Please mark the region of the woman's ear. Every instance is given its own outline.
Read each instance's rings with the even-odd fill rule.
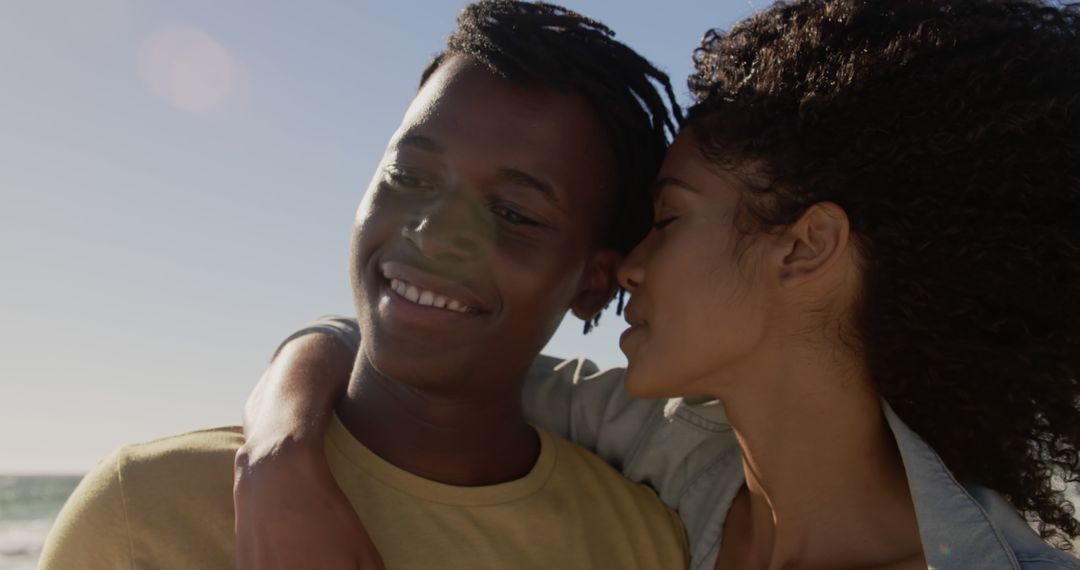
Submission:
[[[616,271],[624,255],[613,249],[601,249],[592,254],[581,277],[571,308],[574,314],[579,318],[588,322],[597,316],[608,304],[617,290]]]
[[[793,286],[818,278],[828,273],[837,262],[845,257],[850,241],[850,226],[849,219],[844,209],[832,202],[820,202],[810,207],[798,220],[783,231],[778,242],[779,277],[782,285]]]

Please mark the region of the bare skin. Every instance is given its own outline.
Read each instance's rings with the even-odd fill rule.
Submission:
[[[840,400],[852,396],[841,391],[807,394],[792,400],[788,415],[765,418],[743,408],[730,416],[741,443],[746,483],[728,513],[718,568],[925,568],[917,524],[905,476],[892,440],[879,414],[869,413],[860,418],[852,414],[835,414]],[[872,411],[876,408],[869,403],[851,408]]]
[[[282,569],[309,567],[333,569],[383,570],[384,564],[374,544],[335,481],[325,460],[322,437],[330,420],[334,404],[345,391],[355,356],[336,340],[326,335],[307,335],[287,344],[272,362],[245,406],[244,417],[246,440],[236,455],[234,494],[237,568]],[[278,379],[296,380],[302,377],[320,378],[320,391],[307,392],[302,384]],[[274,405],[274,401],[307,401],[308,409]],[[334,546],[313,550],[308,549],[321,543]],[[307,521],[303,524],[287,525],[281,521]]]
[[[512,404],[514,397],[460,398],[420,394],[408,387],[385,380],[369,366],[361,365],[344,396],[336,404],[337,415],[353,434],[363,438],[365,445],[381,457],[403,469],[428,480],[459,486],[493,485],[525,476],[533,466],[540,449],[539,438],[523,420],[520,408]],[[504,430],[491,428],[505,425]],[[502,459],[492,462],[492,456]]]

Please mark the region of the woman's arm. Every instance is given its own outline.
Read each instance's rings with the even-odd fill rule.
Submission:
[[[318,323],[296,333],[282,343],[245,405],[243,418],[246,443],[238,455],[238,463],[263,460],[294,450],[309,452],[322,450],[322,442],[334,405],[347,386],[355,358],[355,348],[328,333]]]
[[[334,330],[335,321],[324,319],[313,326],[298,332],[283,343],[247,402],[244,413],[246,444],[237,452],[235,470],[236,563],[239,570],[257,569],[325,568],[338,570],[383,569],[382,560],[345,495],[336,484],[325,458],[323,438],[335,403],[348,384],[358,342],[348,342],[356,327]]]
[[[376,551],[362,525],[333,478],[325,459],[323,439],[334,405],[348,384],[360,339],[356,320],[326,316],[289,337],[283,343],[247,403],[244,415],[246,442],[237,454],[235,491],[238,569],[308,567],[314,560],[328,568],[381,568]],[[622,387],[622,369],[600,371],[587,359],[562,360],[541,356],[532,365],[522,387],[526,419],[595,452],[619,468],[649,418],[661,408],[664,402],[632,400]]]

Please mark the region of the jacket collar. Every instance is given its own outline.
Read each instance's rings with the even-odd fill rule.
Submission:
[[[931,568],[945,568],[1018,569],[1019,565],[1009,544],[983,505],[972,496],[971,492],[957,481],[934,450],[903,422],[883,399],[882,408],[887,422],[893,433],[903,461],[915,509],[927,564]],[[997,501],[1004,501],[989,491],[974,486],[973,490]],[[1010,505],[1001,514],[1018,518]]]
[[[883,413],[900,451],[916,512],[922,544],[928,567],[936,569],[961,568],[978,568],[986,570],[1015,570],[1020,568],[1010,544],[1019,541],[1031,542],[1032,548],[1046,547],[1004,499],[988,489],[977,487],[966,488],[957,481],[934,450],[896,415],[887,402],[881,401]],[[727,424],[726,412],[718,401],[701,398],[675,398],[665,408],[665,416],[692,416],[712,424]]]

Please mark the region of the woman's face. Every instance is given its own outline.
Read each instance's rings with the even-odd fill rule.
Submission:
[[[689,128],[677,137],[668,153],[655,186],[655,226],[644,241],[633,250],[619,271],[620,282],[632,295],[625,316],[631,325],[619,342],[629,361],[625,387],[635,396],[652,398],[705,394],[703,380],[714,384],[717,375],[737,373],[761,344],[766,323],[767,287],[755,286],[761,268],[758,238],[741,234],[734,226],[740,195],[737,176],[717,170],[701,154]]]

